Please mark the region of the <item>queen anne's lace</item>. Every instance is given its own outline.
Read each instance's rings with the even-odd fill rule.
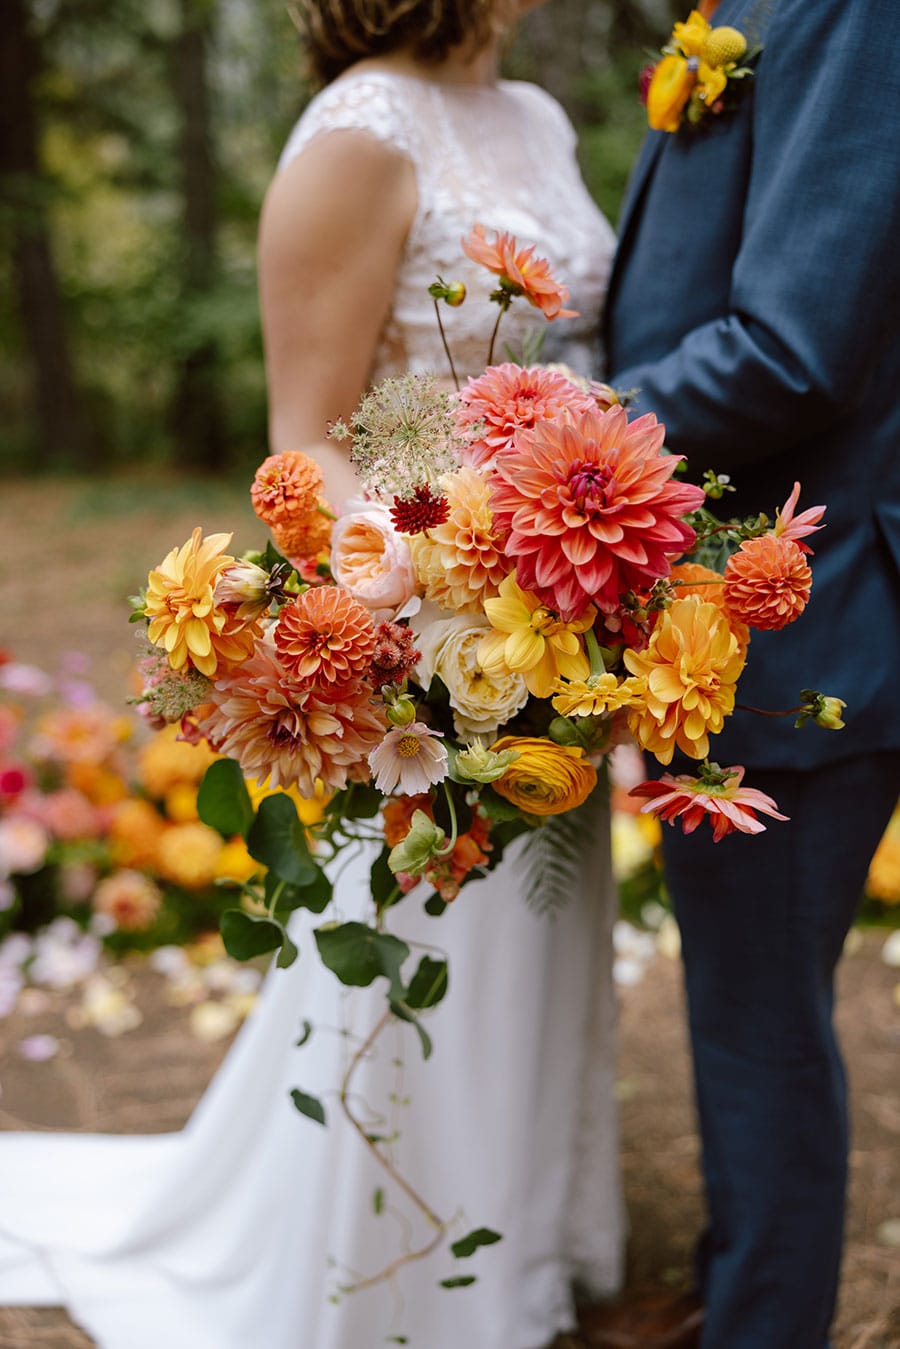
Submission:
[[[614,233],[586,191],[576,165],[574,132],[557,103],[534,84],[504,81],[489,87],[451,86],[389,72],[349,72],[314,98],[293,131],[282,157],[282,167],[317,135],[344,129],[361,129],[407,154],[415,170],[419,205],[397,277],[394,303],[378,347],[372,380],[409,370],[449,375],[427,288],[439,273],[445,281],[461,280],[467,286],[468,298],[457,310],[442,305],[441,314],[458,372],[470,376],[484,369],[495,309],[486,301],[496,279],[463,255],[460,239],[477,223],[512,232],[522,244],[533,243],[570,290],[570,306],[581,312],[579,318],[548,323],[523,299],[517,300],[503,320],[495,360],[504,360],[507,344],[519,358],[529,335],[546,330],[540,361],[564,360],[584,375],[597,375],[600,366],[599,321],[614,244]]]

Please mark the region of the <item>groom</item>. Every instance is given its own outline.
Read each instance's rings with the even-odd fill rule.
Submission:
[[[637,163],[624,213],[608,311],[609,375],[615,388],[639,390],[635,405],[665,422],[667,447],[689,457],[692,477],[710,468],[729,474],[739,491],[721,501],[727,516],[774,512],[800,480],[800,509],[825,503],[827,528],[814,536],[813,599],[798,623],[773,636],[754,632],[739,701],[768,709],[791,708],[809,685],[846,700],[846,729],[836,733],[737,711],[713,746],[720,764],[746,763],[748,783],[772,795],[791,823],[770,822],[761,837],[732,836],[717,844],[665,828],[666,871],[682,934],[709,1223],[699,1249],[698,1274],[706,1310],[703,1349],[824,1349],[834,1309],[840,1262],[848,1142],[844,1073],[832,1026],[833,972],[877,842],[900,792],[900,7],[896,0],[721,0],[712,23],[737,29],[762,50],[754,75],[737,87],[737,103],[699,126],[651,134]]]

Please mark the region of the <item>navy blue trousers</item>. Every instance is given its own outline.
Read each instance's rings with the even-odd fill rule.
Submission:
[[[834,969],[861,895],[870,859],[900,793],[900,751],[845,760],[810,771],[747,770],[747,783],[772,795],[791,823],[767,821],[767,833],[753,837],[734,834],[714,845],[706,825],[687,838],[678,827],[663,829],[667,878],[681,930],[709,1224],[698,1250],[699,1281],[707,1312],[702,1349],[824,1349],[835,1307],[842,1243],[848,1148],[846,1078],[832,1023]]]

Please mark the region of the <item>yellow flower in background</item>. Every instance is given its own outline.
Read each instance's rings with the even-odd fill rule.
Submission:
[[[153,870],[156,865],[158,845],[166,826],[160,815],[150,802],[138,797],[119,801],[113,806],[109,834],[110,851],[114,860],[123,867]]]
[[[129,788],[124,778],[118,773],[102,765],[84,762],[75,762],[66,765],[65,776],[67,783],[87,797],[95,805],[102,806],[111,805],[126,798],[129,793]]]
[[[548,697],[558,679],[585,680],[590,672],[590,664],[584,650],[581,634],[591,627],[597,612],[591,605],[578,619],[566,623],[533,595],[521,590],[510,574],[500,584],[498,597],[484,600],[484,611],[494,630],[481,640],[478,651],[478,660],[485,673],[491,676],[507,673],[521,674],[529,691],[537,697]]]
[[[673,133],[679,129],[684,109],[697,82],[696,71],[691,70],[685,57],[675,54],[667,54],[661,59],[655,69],[647,93],[647,110],[649,126],[654,130]]]
[[[236,837],[225,844],[220,851],[216,866],[215,878],[245,882],[265,870],[264,866],[249,855],[245,841],[241,837]]]
[[[553,691],[552,705],[561,715],[583,717],[593,716],[633,706],[641,699],[645,686],[643,680],[631,677],[620,681],[615,674],[607,672],[601,675],[590,676],[586,681],[556,681]]]
[[[310,798],[302,796],[296,786],[273,788],[267,785],[268,779],[262,783],[247,778],[246,785],[253,809],[257,810],[261,801],[267,797],[276,794],[286,795],[293,801],[301,821],[308,826],[317,823],[322,818],[330,796],[321,783],[317,784],[316,795]]]
[[[217,757],[204,741],[195,745],[179,739],[179,728],[176,723],[161,730],[141,748],[138,760],[138,779],[146,792],[155,799],[163,799],[173,787],[183,784],[198,786],[209,766]]]
[[[580,747],[562,746],[543,738],[505,736],[489,747],[494,754],[512,750],[518,755],[502,776],[493,783],[494,790],[524,812],[540,816],[561,814],[582,804],[596,785],[597,772]]]
[[[900,904],[900,811],[892,818],[872,859],[865,890],[869,896],[886,904],[893,905]]]
[[[224,607],[216,604],[215,591],[217,581],[224,571],[235,564],[235,559],[224,552],[232,534],[214,534],[205,539],[197,526],[188,542],[170,552],[160,566],[149,573],[145,612],[149,619],[148,638],[153,644],[164,647],[172,669],[179,670],[189,664],[208,677],[245,659],[250,653],[259,630],[257,621],[246,622],[238,619]]]
[[[642,652],[626,650],[623,660],[630,673],[647,680],[643,704],[629,711],[628,726],[641,747],[654,754],[663,765],[671,762],[676,746],[693,759],[704,759],[709,751],[709,734],[718,732],[734,706],[736,682],[745,663],[739,642],[719,607],[692,596],[677,600],[661,613],[647,648]]]
[[[168,790],[164,798],[163,805],[166,818],[175,823],[182,823],[193,822],[199,819],[197,807],[197,789],[189,783],[177,783]]]
[[[159,838],[157,849],[157,870],[163,878],[187,889],[200,888],[210,884],[216,876],[222,845],[222,838],[216,831],[200,822],[168,825]]]

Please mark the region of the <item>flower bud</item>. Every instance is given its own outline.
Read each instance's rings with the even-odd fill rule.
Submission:
[[[406,694],[402,694],[388,701],[385,709],[387,718],[390,724],[395,727],[402,728],[408,726],[416,720],[416,709],[414,701]],[[384,689],[385,698],[389,698],[388,688]]]
[[[413,813],[410,829],[405,838],[392,849],[388,858],[388,865],[393,874],[403,873],[407,875],[417,876],[423,873],[432,859],[444,845],[446,838],[444,831],[420,809]]]
[[[428,293],[434,301],[444,300],[450,307],[460,307],[466,298],[466,287],[462,282],[456,281],[446,284],[439,276],[437,280],[428,287]]]
[[[484,746],[480,739],[476,739],[456,755],[454,766],[454,778],[464,782],[478,782],[484,784],[495,781],[503,775],[508,767],[518,756],[517,752],[508,750],[496,752]]]
[[[841,717],[842,710],[846,707],[846,703],[837,697],[829,696],[823,696],[821,700],[821,707],[814,718],[817,724],[825,729],[838,730],[844,728],[845,724]]]

